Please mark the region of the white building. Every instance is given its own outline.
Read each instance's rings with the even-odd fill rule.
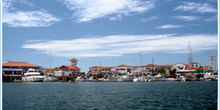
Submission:
[[[131,73],[133,71],[133,67],[131,66],[125,65],[123,64],[112,68],[111,70],[114,71],[116,71],[120,73]]]
[[[71,65],[64,65],[60,66],[56,71],[55,69],[55,76],[59,76],[57,77],[62,76],[70,76],[79,75],[80,73],[80,68],[77,67],[77,61],[79,61],[75,58],[71,58],[73,59],[70,59]]]
[[[2,70],[3,80],[7,81],[11,81],[15,79],[21,79],[21,77],[25,72],[26,74],[27,70],[31,68],[37,70],[35,71],[39,71],[41,70],[41,66],[32,64],[25,62],[17,62],[7,61],[9,62],[4,62],[2,65]]]

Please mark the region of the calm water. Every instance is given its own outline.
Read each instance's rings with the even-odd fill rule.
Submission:
[[[141,109],[145,110],[148,109],[185,109],[217,109],[217,81],[207,82],[199,82],[139,82],[135,83],[131,82],[90,82],[73,83],[65,82],[67,83],[57,82],[21,83],[3,83],[3,109],[6,110],[65,110],[87,109],[96,110],[117,109],[121,109],[125,110],[130,109]]]

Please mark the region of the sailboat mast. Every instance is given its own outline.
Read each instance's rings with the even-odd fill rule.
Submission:
[[[51,51],[50,49],[50,53],[49,64],[50,69],[51,67]]]
[[[140,59],[141,71],[142,76],[143,74],[143,65],[142,58],[142,54],[140,50]]]
[[[114,59],[112,57],[112,65],[114,68]]]
[[[188,61],[189,65],[193,62],[192,55],[192,50],[190,45],[190,41],[189,40],[188,47],[189,54]]]
[[[101,59],[100,57],[100,62],[99,73],[101,73],[101,66],[102,64]]]
[[[143,66],[142,57],[141,50],[140,52],[140,61],[141,69],[141,73],[143,70]]]
[[[152,68],[153,66],[152,74],[154,77],[154,59],[152,57]]]
[[[190,44],[190,40],[188,44],[188,49],[189,53],[188,62],[190,69],[189,68],[189,73],[191,73],[191,66],[190,66],[193,61],[192,60],[192,50]]]

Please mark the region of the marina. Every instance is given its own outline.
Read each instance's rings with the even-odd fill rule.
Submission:
[[[1,33],[2,40],[1,49],[1,53],[2,103],[1,108],[4,110],[215,110],[220,108],[219,103],[219,32],[219,1],[215,0],[191,0],[187,1],[179,0],[1,0]]]
[[[124,64],[113,67],[94,66],[89,68],[90,70],[85,75],[85,72],[81,72],[79,67],[77,67],[77,59],[73,57],[70,61],[70,65],[63,65],[54,69],[52,68],[44,68],[41,66],[36,65],[24,62],[7,62],[3,63],[3,81],[6,82],[28,81],[37,82],[68,82],[66,81],[75,82],[138,82],[161,81],[213,81],[218,80],[218,72],[213,69],[215,65],[207,66],[201,66],[201,64],[197,62],[193,62],[189,65],[182,63],[177,63],[173,65],[160,65],[150,64],[142,66],[136,66],[124,65]]]

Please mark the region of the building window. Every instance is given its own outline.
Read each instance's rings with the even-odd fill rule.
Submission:
[[[12,71],[5,71],[4,74],[12,74]]]
[[[190,66],[194,67],[194,65],[192,65]]]
[[[21,67],[12,66],[13,69],[19,69]]]
[[[125,70],[125,68],[121,68],[120,70]]]
[[[3,66],[3,68],[11,68],[8,66]]]
[[[21,75],[22,72],[20,71],[14,71],[14,74],[17,75]]]

